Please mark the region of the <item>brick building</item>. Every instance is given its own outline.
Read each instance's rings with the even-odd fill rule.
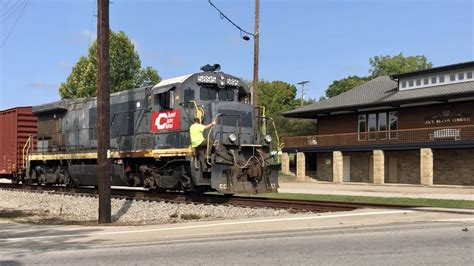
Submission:
[[[335,182],[359,182],[380,184],[389,183],[432,185],[474,185],[474,61],[464,63],[437,67],[431,69],[376,78],[351,90],[324,101],[298,108],[284,114],[285,117],[300,118],[313,118],[318,120],[318,130],[315,135],[283,138],[285,145],[282,163],[283,172],[289,172],[289,154],[296,154],[296,173],[299,181],[309,175],[317,180]]]

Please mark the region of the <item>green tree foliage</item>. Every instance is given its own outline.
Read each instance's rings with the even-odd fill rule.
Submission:
[[[141,68],[141,61],[137,52],[133,44],[123,31],[115,32],[110,31],[110,89],[112,93],[128,89],[136,88],[142,86],[157,83],[161,80],[156,70],[151,67]],[[96,40],[89,49],[87,57],[81,56],[65,82],[60,84],[59,92],[62,98],[86,97],[95,96],[97,85],[97,44]]]
[[[370,80],[370,77],[361,77],[354,75],[342,79],[333,81],[334,82],[330,85],[326,91],[326,97],[330,98],[356,87]]]
[[[296,87],[288,83],[281,81],[274,81],[270,82],[266,81],[259,81],[258,93],[259,97],[259,105],[265,107],[266,116],[273,118],[277,130],[280,136],[289,136],[311,134],[315,134],[316,130],[316,120],[300,119],[294,119],[284,118],[282,114],[295,108],[300,105],[300,100],[296,99]],[[305,105],[314,102],[314,100],[305,101]]]
[[[325,92],[327,97],[333,97],[358,86],[372,79],[380,76],[397,74],[419,70],[428,69],[432,67],[432,63],[428,61],[424,55],[404,57],[402,53],[394,56],[376,56],[368,60],[371,65],[368,76],[361,77],[357,76],[349,76],[339,80],[335,80],[328,88]]]
[[[159,83],[161,80],[160,76],[158,74],[157,70],[150,66],[147,66],[147,67],[141,70],[139,78],[139,84],[141,84],[143,86],[151,85]]]
[[[419,56],[412,56],[404,57],[402,53],[401,53],[392,57],[390,56],[376,56],[369,59],[369,61],[372,67],[369,71],[372,78],[387,75],[391,75],[420,70],[432,68],[432,63],[428,62],[427,58],[423,55]]]

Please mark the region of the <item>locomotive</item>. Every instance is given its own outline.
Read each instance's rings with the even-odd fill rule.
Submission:
[[[279,138],[270,118],[265,116],[260,108],[254,108],[249,102],[250,95],[248,87],[240,78],[219,71],[219,65],[207,66],[201,72],[163,80],[156,85],[117,92],[110,95],[110,148],[107,155],[111,162],[111,185],[141,187],[163,191],[181,191],[199,193],[214,191],[226,194],[244,193],[277,192],[279,164],[272,154],[272,141]],[[46,184],[63,184],[69,186],[97,186],[98,179],[97,152],[97,98],[64,99],[56,102],[34,106],[32,110],[38,121],[38,134],[28,141],[25,147],[28,159],[24,173],[17,175],[16,182]],[[204,132],[205,142],[204,147],[193,148],[190,144],[189,129],[196,118],[204,124],[214,121],[216,125]]]

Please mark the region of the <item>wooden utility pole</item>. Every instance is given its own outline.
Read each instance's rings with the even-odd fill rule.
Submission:
[[[258,76],[259,54],[259,0],[255,0],[255,22],[254,43],[254,61],[253,78],[252,93],[253,99],[253,103],[254,107],[258,107]]]
[[[109,0],[98,0],[97,45],[97,63],[98,75],[97,106],[98,113],[96,125],[97,127],[98,145],[98,176],[99,208],[99,223],[111,223],[111,165],[107,155],[110,144],[110,98],[109,87],[110,73],[109,50]]]
[[[304,106],[304,86],[305,84],[311,82],[309,81],[302,81],[296,84],[302,85],[301,86],[301,107]]]

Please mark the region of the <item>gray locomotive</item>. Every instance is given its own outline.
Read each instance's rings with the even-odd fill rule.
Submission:
[[[152,189],[195,192],[216,191],[227,194],[238,193],[276,192],[278,187],[278,173],[280,165],[271,154],[272,136],[277,136],[270,118],[263,116],[261,111],[249,104],[249,90],[242,80],[208,66],[203,72],[167,79],[153,86],[134,89],[111,94],[110,101],[111,114],[110,135],[111,147],[107,154],[112,163],[112,185],[141,186]],[[22,181],[29,183],[77,185],[97,185],[97,138],[96,125],[97,113],[96,98],[63,99],[62,101],[33,107],[33,112],[38,118],[38,135],[31,141],[33,149],[28,156],[28,166]],[[206,125],[215,119],[216,125],[204,133],[206,140],[205,147],[193,149],[190,145],[189,128],[197,117]]]

